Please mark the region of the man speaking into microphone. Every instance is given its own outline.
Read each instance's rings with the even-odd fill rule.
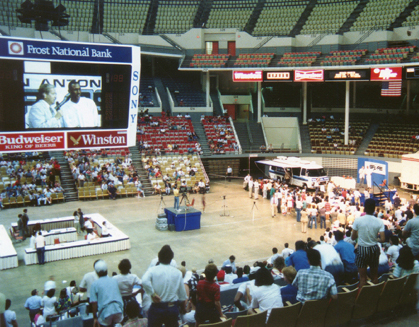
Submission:
[[[38,100],[30,109],[28,118],[29,128],[55,128],[62,127],[61,122],[61,113],[56,111],[53,106],[57,97],[55,86],[50,84],[42,84],[38,90]]]
[[[68,89],[70,96],[70,101],[67,101],[61,108],[60,112],[62,116],[62,127],[75,128],[100,127],[100,121],[97,107],[93,100],[81,96],[82,91],[80,85],[77,81],[73,80],[69,82]]]

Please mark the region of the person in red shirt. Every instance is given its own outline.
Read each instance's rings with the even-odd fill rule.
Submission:
[[[218,270],[215,264],[208,264],[205,268],[205,280],[200,280],[197,285],[197,301],[195,317],[196,323],[196,327],[208,320],[211,323],[219,322],[221,321],[220,317],[225,317],[221,310],[220,297],[220,286],[216,283],[214,279],[217,274]]]

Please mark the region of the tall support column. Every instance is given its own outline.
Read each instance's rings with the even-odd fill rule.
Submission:
[[[209,109],[210,105],[210,74],[208,70],[206,73],[206,105]]]
[[[307,82],[303,82],[303,125],[306,125],[307,123]]]
[[[257,116],[257,122],[260,123],[261,121],[262,104],[261,97],[261,82],[257,82]]]
[[[346,81],[345,101],[345,121],[344,140],[344,144],[347,145],[348,145],[349,141],[349,113],[350,93],[350,81]]]
[[[353,108],[356,108],[356,88],[357,84],[355,81],[353,84]]]
[[[410,113],[409,112],[410,106],[410,80],[407,81],[407,86],[406,103],[406,114]]]

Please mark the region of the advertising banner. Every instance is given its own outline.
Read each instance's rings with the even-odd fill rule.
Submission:
[[[109,131],[73,131],[67,132],[67,149],[78,148],[105,147],[118,147],[127,146],[127,131],[123,130],[119,131],[115,130]]]
[[[48,151],[64,149],[65,141],[65,132],[50,132],[38,133],[34,133],[9,133],[5,135],[0,135],[0,151],[13,152],[28,152],[46,150]]]
[[[370,80],[373,81],[398,81],[402,80],[402,67],[392,67],[380,68],[376,67],[378,68],[371,68],[371,75]]]
[[[297,82],[323,82],[324,80],[324,71],[323,69],[319,69],[317,70],[295,70],[294,73],[294,81]]]
[[[233,71],[233,82],[262,82],[263,80],[263,76],[262,71]]]

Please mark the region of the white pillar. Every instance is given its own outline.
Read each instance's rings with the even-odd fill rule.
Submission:
[[[257,122],[260,123],[261,121],[261,113],[262,109],[261,107],[262,103],[261,98],[261,82],[257,82]]]
[[[303,82],[303,125],[306,125],[307,123],[307,82]]]
[[[357,84],[355,81],[353,84],[353,108],[356,108],[356,88]]]
[[[349,113],[350,93],[350,81],[346,81],[345,103],[345,123],[344,140],[344,144],[347,145],[348,145],[349,141]]]
[[[408,114],[410,107],[410,80],[408,80],[407,83],[407,87],[406,104],[406,114]]]
[[[208,70],[206,73],[206,105],[209,109],[210,105],[210,75]]]

